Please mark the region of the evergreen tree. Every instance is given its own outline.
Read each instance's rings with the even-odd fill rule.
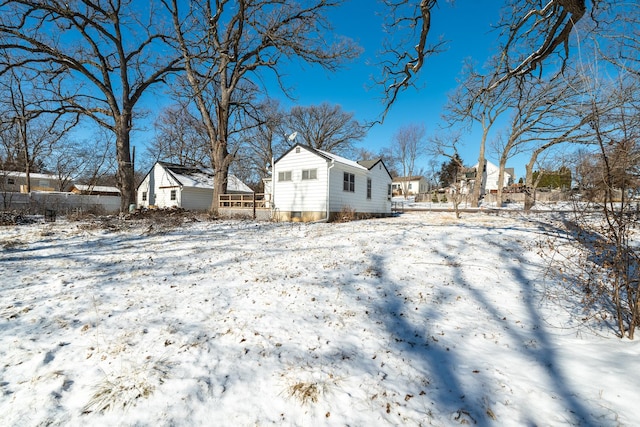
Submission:
[[[456,178],[462,165],[462,160],[457,153],[447,162],[443,162],[440,171],[437,175],[439,184],[441,188],[449,186],[456,182]]]

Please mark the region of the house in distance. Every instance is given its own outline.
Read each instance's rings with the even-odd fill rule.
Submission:
[[[212,169],[187,166],[158,161],[155,164],[137,188],[137,207],[154,207],[161,208],[178,207],[190,210],[207,210],[211,208],[213,197],[213,185],[214,173]],[[254,192],[236,176],[228,174],[227,193],[232,194],[250,194]]]
[[[424,193],[428,192],[428,188],[429,189],[427,180],[422,176],[410,176],[406,177],[397,177],[393,179],[392,185],[393,195],[415,195]]]
[[[386,216],[391,214],[391,185],[392,179],[386,167],[381,159],[356,162],[336,155],[301,144],[296,144],[273,163],[272,183],[267,180],[265,187],[274,215],[274,220],[287,221],[308,221],[331,220],[344,211],[349,211],[358,216]]]

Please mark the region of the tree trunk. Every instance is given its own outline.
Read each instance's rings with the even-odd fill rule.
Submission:
[[[498,185],[497,194],[497,207],[503,207],[503,186],[505,170],[507,160],[505,156],[501,156],[499,163]]]
[[[229,168],[231,161],[231,157],[228,152],[226,142],[220,141],[216,141],[213,145],[212,153],[213,167],[215,172],[213,190],[213,196],[211,208],[211,211],[214,215],[218,213],[219,204],[218,202],[220,194],[225,194],[227,191]]]
[[[477,208],[482,194],[484,176],[485,158],[485,144],[487,132],[486,129],[482,137],[479,154],[478,161],[478,165],[477,169],[475,182],[472,195],[471,206]]]
[[[24,151],[23,150],[25,166],[26,192],[28,195],[31,191],[31,181],[30,177],[31,173],[31,157],[29,152],[29,148],[27,130],[27,126],[26,119],[21,118],[18,123],[21,141]],[[24,115],[24,110],[22,114]]]
[[[116,175],[116,181],[121,194],[121,198],[120,211],[123,213],[128,212],[129,206],[136,203],[135,194],[134,168],[131,161],[130,144],[130,113],[121,115],[116,122],[116,156],[118,165],[118,169]]]
[[[533,182],[533,167],[538,156],[532,156],[530,162],[526,165],[525,186],[525,196],[524,211],[530,211],[535,204],[535,186]]]

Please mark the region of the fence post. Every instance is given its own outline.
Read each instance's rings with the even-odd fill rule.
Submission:
[[[256,217],[256,194],[257,193],[253,192],[253,218],[255,221]]]

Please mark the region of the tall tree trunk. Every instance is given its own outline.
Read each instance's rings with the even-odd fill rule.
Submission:
[[[476,178],[473,189],[472,195],[471,206],[477,208],[479,205],[479,201],[481,197],[484,186],[483,182],[484,178],[485,156],[485,149],[486,141],[488,133],[488,127],[484,126],[483,134],[481,140],[478,161],[478,165],[476,174]]]
[[[213,129],[208,130],[211,139],[212,155],[211,155],[215,176],[214,175],[213,195],[211,211],[215,216],[218,212],[219,204],[218,205],[219,196],[226,193],[229,173],[229,168],[234,156],[229,153],[228,148],[228,137],[230,96],[230,92],[224,91],[217,108],[217,132]]]
[[[226,142],[221,141],[217,141],[213,143],[212,156],[213,164],[215,175],[213,186],[213,196],[211,208],[211,211],[214,215],[218,213],[219,204],[218,202],[220,194],[224,194],[227,192],[227,188],[229,169],[233,156],[228,153]]]
[[[118,169],[116,175],[116,181],[121,194],[120,212],[128,212],[130,204],[135,204],[135,193],[134,166],[131,161],[130,144],[130,133],[131,113],[123,113],[118,118],[116,122],[116,156],[118,165]]]
[[[507,159],[503,152],[503,154],[500,158],[499,163],[498,186],[497,193],[497,206],[502,208],[503,204],[503,186],[504,180],[505,170]]]
[[[535,204],[535,185],[533,182],[533,169],[537,156],[535,152],[530,161],[526,166],[525,185],[525,194],[524,211],[530,211]]]

